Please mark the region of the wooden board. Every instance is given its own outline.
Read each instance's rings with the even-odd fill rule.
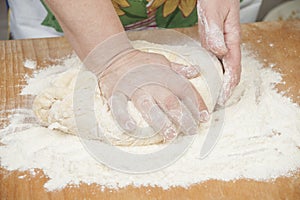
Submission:
[[[168,190],[163,190],[157,187],[147,187],[135,188],[130,186],[119,190],[113,190],[107,189],[101,191],[100,186],[95,184],[90,185],[82,184],[78,187],[68,187],[60,191],[46,192],[43,186],[47,179],[41,170],[36,169],[37,174],[33,177],[29,172],[10,171],[0,168],[0,198],[5,199],[113,199],[221,199],[300,199],[300,169],[291,177],[281,177],[274,180],[264,181],[258,181],[242,179],[227,182],[214,180],[210,180],[197,184],[193,185],[187,189],[179,187],[172,188]],[[280,22],[247,24],[242,26],[242,41],[247,48],[251,48],[259,59],[268,67],[271,63],[276,63],[275,69],[284,74],[284,80],[286,84],[278,85],[278,89],[282,91],[287,91],[286,95],[290,96],[294,101],[300,104],[300,60],[300,21],[294,21],[292,22]],[[0,41],[0,107],[1,111],[0,116],[0,127],[4,127],[8,121],[2,118],[8,115],[5,111],[16,108],[31,107],[31,102],[24,102],[24,98],[18,94],[25,83],[24,75],[32,73],[31,69],[24,68],[23,63],[24,59],[29,59],[36,60],[39,67],[44,67],[52,63],[48,60],[65,56],[72,52],[70,46],[64,38],[52,38],[48,39],[42,39],[11,41]],[[178,30],[198,40],[197,27]],[[25,178],[19,180],[18,176],[28,174]]]

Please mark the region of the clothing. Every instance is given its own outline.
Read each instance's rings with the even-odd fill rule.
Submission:
[[[113,5],[120,19],[126,30],[139,30],[157,27],[164,28],[174,28],[194,26],[197,22],[196,0],[112,0]],[[54,16],[44,3],[40,0],[7,0],[10,8],[10,30],[14,39],[35,38],[61,36],[63,35],[62,30]],[[242,0],[241,7],[241,22],[250,22],[255,20],[258,10],[262,0]],[[256,11],[251,11],[251,17],[249,14],[250,7]],[[247,13],[243,14],[243,10],[247,11]]]
[[[197,23],[197,19],[196,0],[189,0],[187,1],[179,0],[127,0],[112,0],[113,5],[122,23],[126,30],[133,29],[138,30],[142,29],[158,27],[163,28],[170,28],[189,27],[194,25]],[[61,32],[62,31],[54,16],[45,4],[44,5],[48,12],[48,14],[42,24],[48,26],[55,28],[56,31]]]
[[[47,11],[42,4],[40,0],[8,0],[8,4],[10,8],[9,15],[10,25],[10,29],[13,39],[37,38],[49,37],[60,36],[64,34],[62,33],[58,32],[51,27],[40,25],[47,15]]]

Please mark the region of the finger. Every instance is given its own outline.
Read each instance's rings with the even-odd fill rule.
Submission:
[[[186,78],[182,77],[179,78],[174,75],[170,73],[166,73],[165,75],[165,79],[166,87],[167,88],[176,96],[177,96],[188,109],[192,114],[192,115],[196,121],[200,122],[204,122],[208,120],[209,116],[208,109],[203,99],[196,89],[194,87]]]
[[[151,136],[154,134],[158,133],[162,135],[167,141],[174,139],[177,135],[177,131],[175,127],[172,123],[168,118],[166,114],[162,111],[156,103],[152,97],[148,92],[150,91],[145,92],[143,89],[139,89],[137,90],[136,90],[132,97],[135,106],[139,111],[144,119],[152,128],[155,132]],[[136,133],[140,135],[145,135],[145,133]],[[148,136],[150,136],[148,132]]]
[[[200,74],[197,67],[192,65],[184,65],[176,63],[171,62],[170,65],[172,69],[173,70],[179,74],[189,79],[191,79],[199,76]]]
[[[197,133],[197,124],[193,117],[186,107],[182,104],[178,98],[167,89],[159,86],[153,85],[151,86],[146,86],[145,89],[149,92],[150,92],[153,97],[159,106],[168,116],[173,123],[178,127],[180,127],[181,132],[182,132],[188,135],[193,135]]]
[[[222,60],[225,72],[224,75],[224,81],[220,97],[219,102],[220,105],[224,105],[227,100],[231,95],[234,89],[239,82],[240,81],[241,69],[241,61],[240,38],[240,30],[239,15],[238,8],[237,4],[232,6],[236,6],[236,8],[233,8],[228,15],[227,19],[225,23],[225,41],[229,51],[226,55]]]
[[[202,97],[201,96],[191,83],[184,77],[179,77],[167,71],[164,72],[165,82],[167,87],[166,88],[170,90],[174,95],[178,97],[191,113],[195,120],[199,122],[206,122],[209,118],[208,108],[207,107]]]
[[[181,87],[181,93],[176,95],[181,99],[182,102],[191,113],[195,120],[199,122],[204,122],[208,121],[209,117],[208,109],[202,97],[190,82],[185,82],[183,85],[179,84],[178,83],[178,87]]]
[[[207,45],[209,50],[217,56],[221,58],[222,57],[226,54],[228,50],[225,44],[225,41],[223,31],[223,21],[219,20],[215,22],[208,22],[208,24],[206,28],[205,27],[206,41]]]
[[[198,70],[199,67],[191,65],[185,65],[177,63],[170,62],[165,56],[156,53],[152,53],[150,54],[146,54],[145,53],[144,58],[148,58],[148,62],[151,63],[160,63],[166,66],[170,66],[172,70],[173,70],[179,74],[189,79],[194,78],[200,75],[199,71]],[[156,56],[153,56],[154,55]]]
[[[183,90],[185,94],[184,94],[180,96],[184,103],[190,111],[195,119],[200,122],[204,122],[208,121],[209,117],[209,115],[207,107],[202,97],[192,85],[189,81],[184,82],[180,81],[176,78],[179,82],[181,82],[188,87],[182,87],[187,89],[183,89]],[[184,66],[180,64],[172,62],[171,61],[169,66],[170,66],[172,70],[188,79],[191,79],[196,77],[200,75],[200,72],[198,71],[199,67],[192,65],[186,65]],[[172,85],[177,82],[174,80]],[[178,86],[180,89],[180,84]]]
[[[189,81],[189,80],[173,71],[169,66],[155,64],[150,64],[137,67],[130,70],[126,75],[121,78],[116,87],[116,91],[120,91],[125,94],[129,97],[131,97],[135,90],[142,87],[146,85],[156,84],[169,89],[176,96],[184,103],[193,115],[194,118],[199,121],[208,117],[202,117],[208,114],[207,110],[208,110],[201,96]]]
[[[218,102],[220,105],[224,105],[229,98],[231,96],[234,89],[238,84],[240,80],[241,68],[240,61],[239,63],[240,57],[240,49],[239,45],[238,45],[227,54],[225,58],[223,58],[223,63],[225,71],[223,78],[223,84],[220,96]]]
[[[199,22],[200,41],[204,48],[205,48],[221,58],[222,57],[226,54],[228,50],[225,43],[224,34],[224,22],[227,15],[226,10],[227,9],[216,9],[217,4],[216,6],[214,2],[212,2],[202,1],[198,0],[198,5],[197,7]]]
[[[133,132],[136,128],[136,123],[131,117],[128,112],[127,108],[127,104],[128,102],[127,98],[124,94],[117,92],[116,92],[110,97],[109,101],[111,112],[112,113],[114,118],[117,122],[120,127],[124,130],[128,132]]]
[[[198,30],[200,37],[200,42],[202,46],[206,49],[208,49],[207,43],[206,42],[206,38],[205,25],[207,24],[207,20],[205,19],[204,15],[203,11],[204,12],[201,6],[200,0],[198,0],[197,2],[197,6],[198,22]]]

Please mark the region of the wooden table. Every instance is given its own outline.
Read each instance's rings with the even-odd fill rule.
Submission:
[[[187,189],[179,187],[163,190],[160,188],[146,187],[136,188],[130,186],[116,191],[107,189],[102,193],[99,185],[93,184],[94,185],[81,184],[80,187],[68,187],[60,191],[46,192],[43,186],[47,179],[41,170],[36,170],[38,174],[34,177],[30,177],[29,172],[10,171],[0,168],[0,199],[7,199],[101,199],[118,199],[122,198],[129,199],[218,199],[300,199],[300,169],[291,177],[280,177],[274,180],[266,181],[258,181],[242,179],[227,182],[214,180],[210,180],[194,185]],[[294,102],[300,103],[300,21],[293,21],[289,22],[281,22],[246,24],[242,26],[242,43],[253,50],[257,58],[259,59],[267,66],[272,63],[276,63],[275,69],[284,74],[283,78],[286,84],[280,84],[277,86],[280,91],[287,91],[286,95],[290,96]],[[70,46],[64,38],[52,38],[48,39],[42,39],[11,41],[0,41],[0,107],[1,111],[17,108],[31,107],[30,103],[24,102],[24,98],[18,94],[25,83],[24,74],[29,74],[33,71],[24,67],[22,62],[26,59],[36,60],[39,67],[44,67],[51,63],[48,59],[58,58],[70,54],[72,50]],[[198,38],[197,30],[195,27],[178,30],[196,39]],[[27,174],[26,178],[20,180],[17,176]],[[6,120],[1,121],[0,127],[5,127]],[[4,111],[0,117],[7,116]]]

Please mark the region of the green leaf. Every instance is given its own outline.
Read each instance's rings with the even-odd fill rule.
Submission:
[[[146,4],[147,6],[147,1],[145,0],[128,0],[130,6],[125,8],[121,8],[125,13],[124,15],[120,16],[120,19],[122,23],[124,26],[140,21],[144,19],[147,19],[147,9]]]
[[[52,13],[51,11],[46,5],[43,0],[41,0],[41,2],[47,11],[48,13],[46,17],[41,24],[45,26],[51,27],[55,29],[58,32],[63,32],[62,28],[61,27],[55,17]]]
[[[167,17],[163,17],[163,8],[164,4],[157,9],[156,14],[156,23],[158,27],[167,28],[175,28],[188,27],[192,26],[196,24],[198,19],[197,15],[196,6],[194,9],[191,14],[187,17],[184,17],[182,13],[178,7],[177,7],[175,11],[168,16]]]

